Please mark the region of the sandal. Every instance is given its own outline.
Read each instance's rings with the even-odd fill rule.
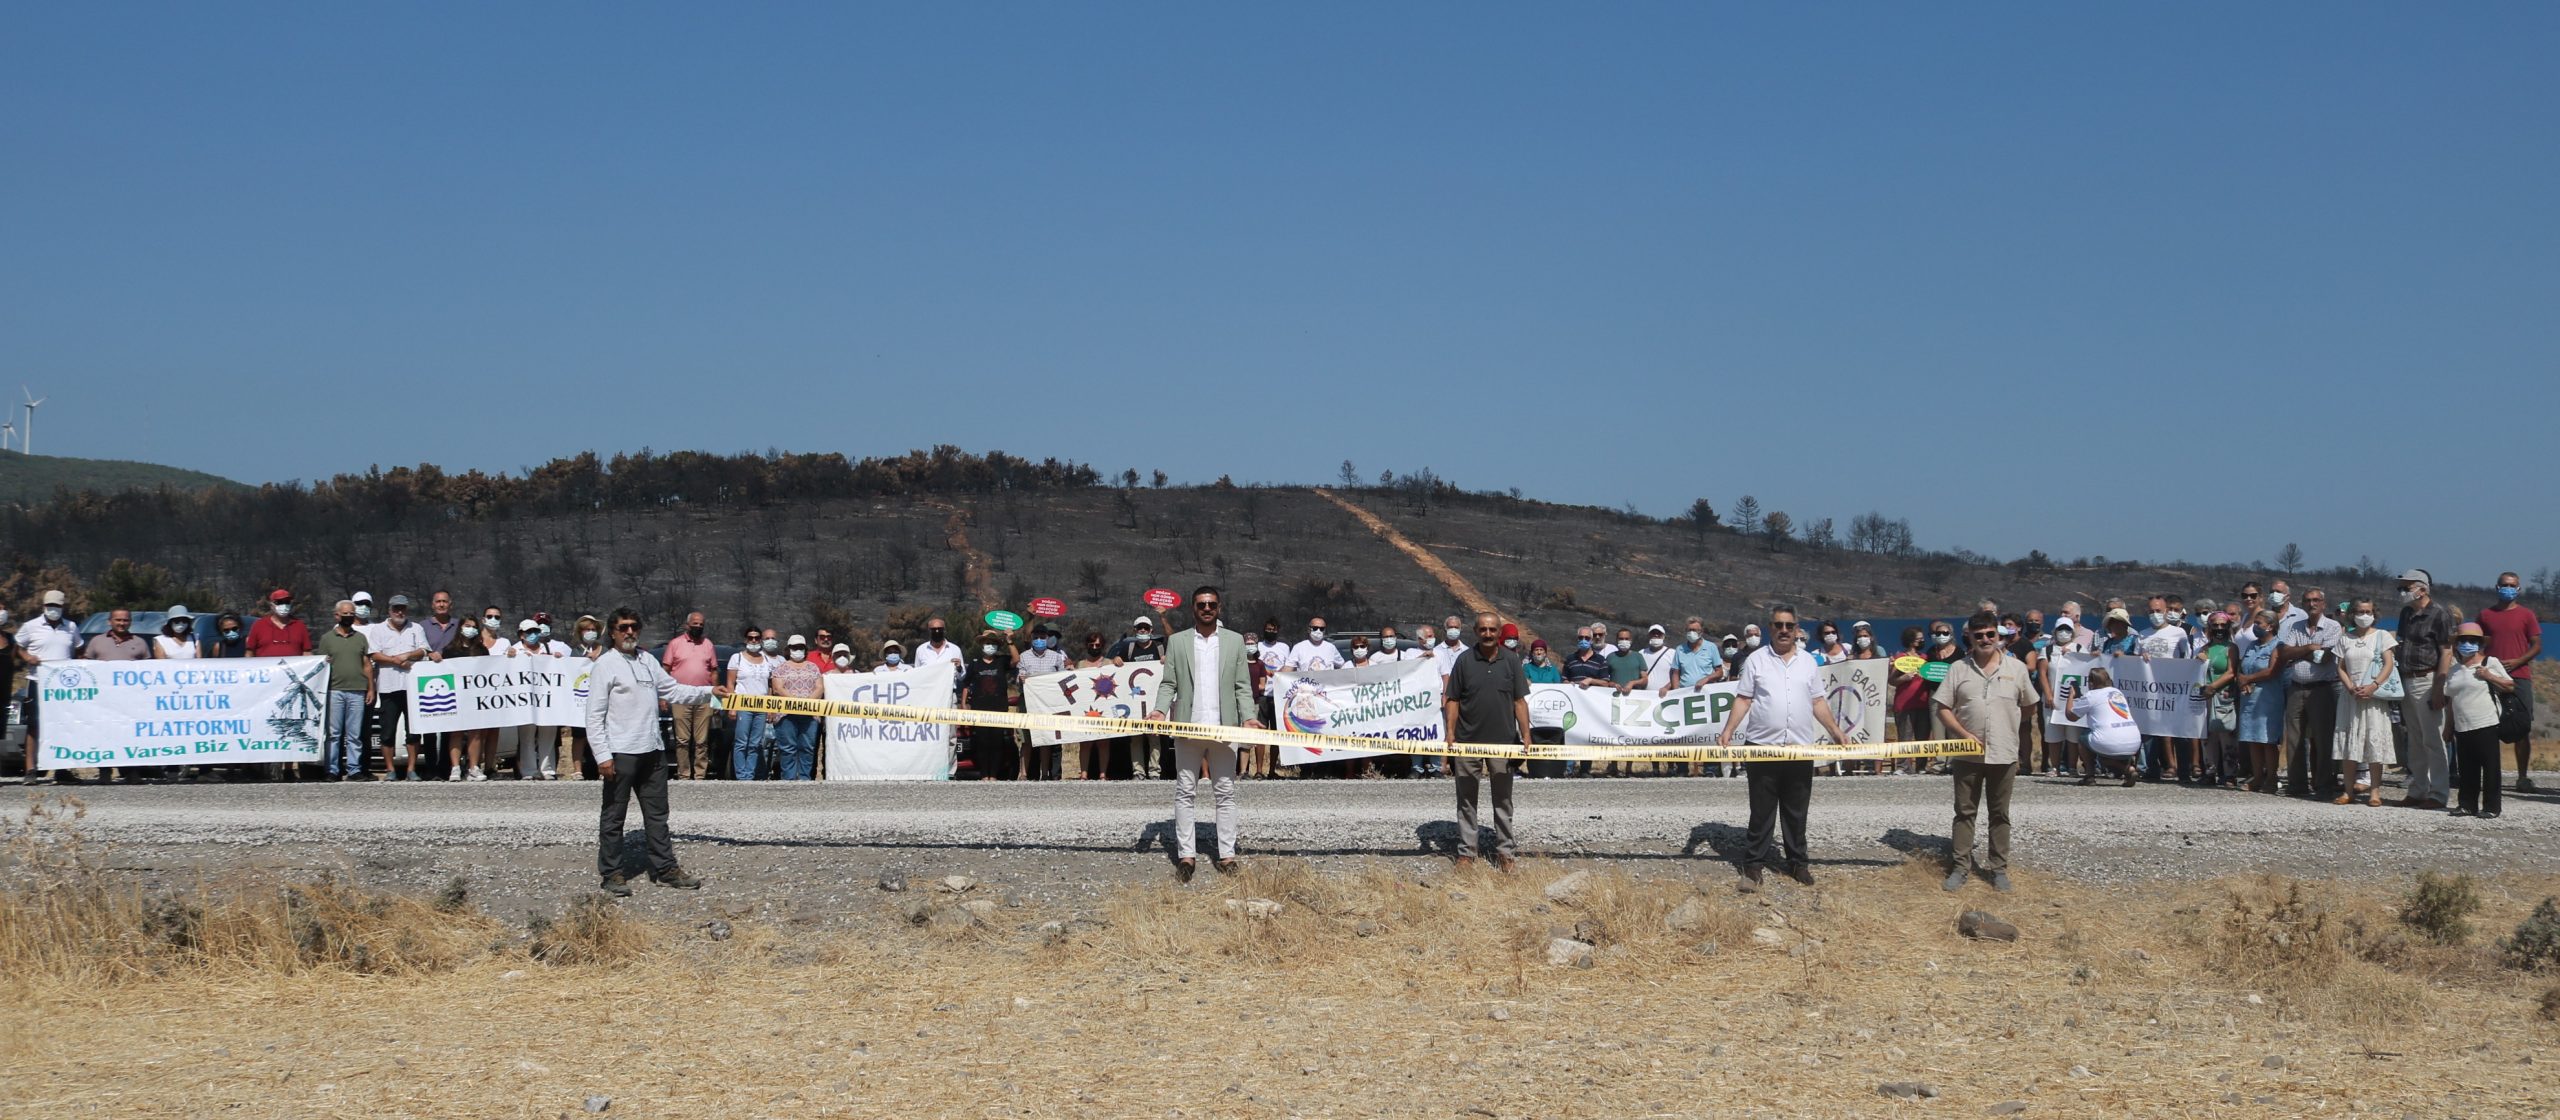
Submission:
[[[2381,807],[2384,803],[2378,791],[2378,790],[2368,794],[2366,800],[2366,804],[2371,807]]]

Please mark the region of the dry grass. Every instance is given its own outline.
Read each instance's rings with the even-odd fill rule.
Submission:
[[[15,991],[0,1019],[0,1054],[21,1077],[11,1105],[29,1115],[553,1116],[609,1094],[612,1116],[1512,1116],[1869,1115],[1933,1109],[1966,1116],[2014,1099],[2040,1114],[2178,1115],[2347,1109],[2496,1116],[2546,1109],[2553,1042],[2542,981],[2500,969],[2492,938],[2438,946],[2397,920],[2401,889],[2271,879],[2104,891],[2024,874],[2016,895],[1944,895],[1933,863],[1830,876],[1819,889],[1740,894],[1721,866],[1598,866],[1570,901],[1542,893],[1568,866],[1532,862],[1518,877],[1403,861],[1326,874],[1294,861],[1251,861],[1239,877],[1125,890],[1080,915],[1003,907],[974,921],[914,923],[886,893],[859,937],[742,923],[725,938],[642,925],[601,900],[520,931],[447,896],[440,907],[333,886],[214,885],[181,899],[126,898],[98,884],[57,816],[29,822],[0,911],[0,956]],[[2477,881],[2483,928],[2506,931],[2558,882],[2491,875]],[[1966,906],[1991,908],[2023,929],[2017,944],[1965,941],[1953,924]],[[1560,935],[1596,946],[1590,968],[1550,966],[1546,945]],[[1945,1097],[1923,1105],[1878,1096],[1880,1081],[1929,1082]],[[1248,898],[1281,904],[1267,919],[1228,906]]]

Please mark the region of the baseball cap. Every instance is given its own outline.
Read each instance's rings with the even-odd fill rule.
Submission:
[[[350,601],[360,603],[372,603],[374,600],[370,593],[366,591],[359,590],[353,593]]]
[[[520,622],[517,628],[519,633],[540,630],[541,624],[531,619],[525,619]]]
[[[1647,629],[1647,634],[1668,634],[1663,626],[1659,624],[1652,624]]]
[[[1133,626],[1152,628],[1152,619],[1142,616],[1134,619]]]
[[[2124,622],[2130,625],[2130,616],[2127,609],[2119,607],[2109,610],[2105,617],[2106,621]]]
[[[853,651],[847,643],[838,642],[831,649],[830,653],[849,654]]]
[[[1865,620],[1860,620],[1853,623],[1853,629],[1872,630],[1871,623]]]
[[[1517,638],[1520,633],[1517,623],[1505,623],[1500,627],[1499,636],[1506,639]]]
[[[786,647],[793,647],[806,648],[809,642],[802,634],[792,634],[787,638],[785,643]]]
[[[2400,582],[2413,582],[2432,587],[2432,575],[2424,568],[2412,568],[2403,572],[2398,578]]]
[[[48,590],[42,594],[41,605],[67,605],[67,598],[64,592],[57,590]]]
[[[403,594],[396,594],[388,600],[388,606],[394,608],[405,608],[411,606],[411,600]]]
[[[268,597],[270,602],[284,603],[292,601],[294,595],[288,590],[280,588],[271,592]]]

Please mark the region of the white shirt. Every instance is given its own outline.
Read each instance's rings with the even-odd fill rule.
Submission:
[[[2496,658],[2483,656],[2479,666],[2466,666],[2458,661],[2443,683],[2455,731],[2468,732],[2496,725],[2500,715],[2497,699],[2486,682],[2487,677],[2510,682],[2514,679]]]
[[[1190,711],[1181,717],[1187,722],[1210,725],[1222,724],[1221,698],[1222,672],[1219,631],[1215,629],[1203,636],[1195,627],[1190,633],[1192,668],[1192,676],[1189,685]]]
[[[424,627],[413,621],[396,629],[386,621],[359,628],[368,639],[371,654],[400,655],[428,649]],[[406,667],[396,668],[376,663],[376,692],[406,692],[409,686],[411,670]]]
[[[1281,671],[1285,668],[1291,647],[1286,643],[1278,641],[1262,642],[1257,640],[1252,648],[1253,655],[1267,672],[1262,687],[1262,695],[1269,696],[1272,686],[1268,674]]]
[[[1640,654],[1645,666],[1646,675],[1645,686],[1657,690],[1669,686],[1672,682],[1677,653],[1677,648],[1666,645],[1662,650],[1647,649]]]
[[[1452,672],[1458,656],[1465,651],[1464,645],[1451,645],[1444,642],[1431,647],[1430,653],[1438,673],[1445,678]]]
[[[16,640],[30,655],[46,663],[72,659],[78,627],[67,615],[60,624],[49,623],[40,615],[23,623],[16,633]]]
[[[592,747],[597,754],[651,754],[664,749],[657,728],[658,703],[662,700],[672,704],[699,704],[715,698],[711,687],[682,685],[674,680],[653,655],[625,656],[617,648],[597,658],[589,680],[590,690],[585,711],[585,724]]]
[[[1057,672],[1066,668],[1067,659],[1063,650],[1053,647],[1045,650],[1026,650],[1017,657],[1016,662],[1018,678]]]
[[[910,659],[914,667],[941,665],[957,666],[966,663],[966,654],[959,646],[946,640],[939,644],[928,642],[920,644],[911,652]]]
[[[2192,655],[2192,638],[2182,626],[2165,625],[2142,637],[2139,644],[2142,653],[2146,656],[2158,659],[2182,659]]]
[[[153,639],[159,659],[197,659],[200,651],[193,638],[174,638],[167,635],[155,635]]]
[[[1341,654],[1331,643],[1311,640],[1300,641],[1291,647],[1284,669],[1291,671],[1307,672],[1337,668],[1342,665]]]
[[[1828,741],[1814,713],[1814,705],[1823,702],[1823,679],[1813,653],[1799,648],[1791,658],[1780,658],[1771,647],[1763,646],[1745,657],[1739,681],[1739,694],[1752,700],[1744,725],[1734,737],[1746,745],[1802,745]]]
[[[2088,724],[2088,746],[2097,753],[2112,757],[2129,757],[2139,749],[2141,735],[2123,693],[2117,689],[2111,687],[2087,691],[2073,701],[2073,711]]]
[[[743,651],[731,655],[725,666],[731,675],[733,693],[744,695],[766,695],[774,660],[760,655],[751,659]]]

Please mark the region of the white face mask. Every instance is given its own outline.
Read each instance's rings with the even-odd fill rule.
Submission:
[[[794,648],[789,651],[788,656],[791,661],[796,662],[806,661],[807,653],[806,649]]]
[[[2375,622],[2375,615],[2368,613],[2359,613],[2352,617],[2357,629],[2366,629],[2372,627]]]
[[[1744,646],[1748,649],[1757,649],[1762,643],[1762,639],[1757,635],[1748,636],[1744,641]]]
[[[1309,641],[1323,641],[1325,634],[1325,630],[1321,628],[1314,628],[1309,631]],[[1145,636],[1142,632],[1141,637]]]
[[[293,610],[291,603],[276,603],[272,609],[273,615],[279,619],[286,619],[291,617]]]
[[[358,620],[369,620],[372,616],[372,609],[370,604],[360,604],[355,605],[353,613]]]
[[[1686,632],[1685,638],[1690,644],[1695,645],[1703,640],[1703,636],[1701,632],[1693,629]]]
[[[841,669],[849,669],[852,663],[851,657],[847,656],[839,656],[834,659],[835,665]]]
[[[465,625],[460,628],[460,634],[464,637],[477,637],[479,632],[478,627],[469,625]]]
[[[898,653],[893,652],[886,655],[884,659],[884,663],[889,666],[894,667],[901,665],[903,660],[902,655]]]
[[[982,656],[994,657],[997,651],[997,647],[993,645],[982,645]]]
[[[1861,635],[1856,640],[1856,646],[1860,649],[1866,649],[1872,647],[1873,641],[1872,636]]]
[[[1649,649],[1660,650],[1665,643],[1665,639],[1658,635],[1649,637],[1647,641],[1647,645]]]
[[[63,607],[52,605],[43,607],[42,614],[49,623],[59,623],[64,615]]]
[[[1391,651],[1395,649],[1398,643],[1398,638],[1389,634],[1388,636],[1382,636],[1380,640],[1381,648],[1387,650]]]
[[[586,630],[581,632],[581,637],[582,643],[591,646],[597,644],[600,638],[600,634],[596,631],[590,630]]]
[[[2284,607],[2287,601],[2286,593],[2279,591],[2267,593],[2267,600],[2270,607],[2280,609]]]
[[[1519,646],[1519,642],[1517,638],[1505,638],[1502,643],[1505,648],[1516,650]]]

